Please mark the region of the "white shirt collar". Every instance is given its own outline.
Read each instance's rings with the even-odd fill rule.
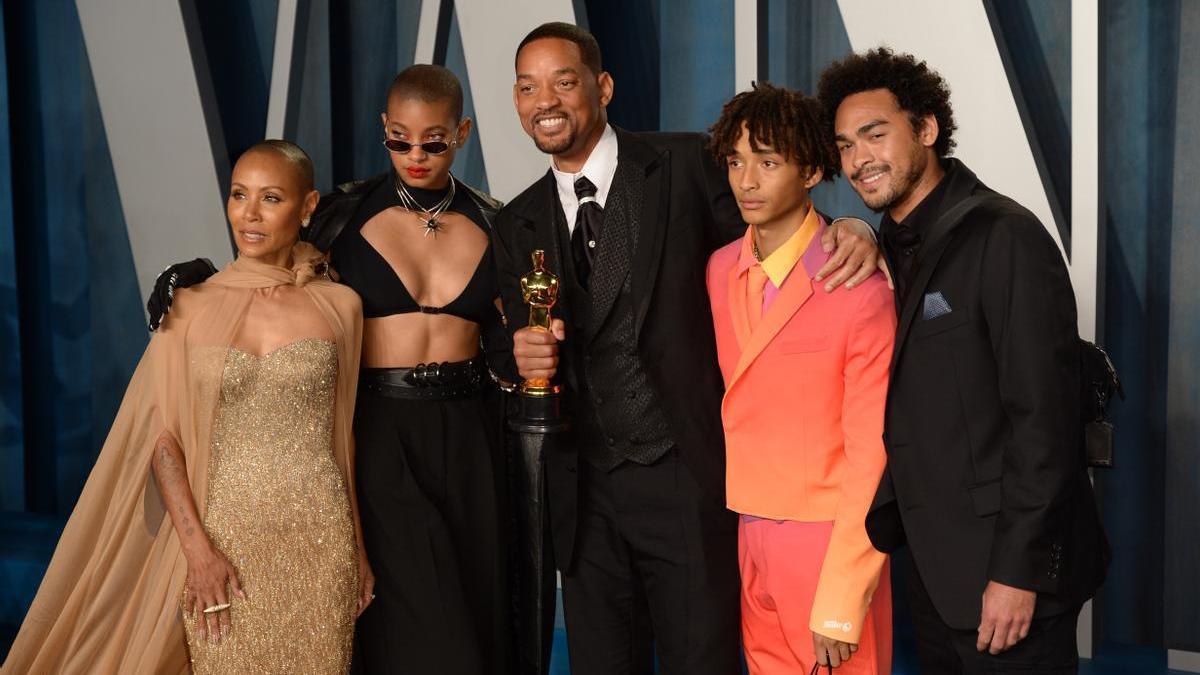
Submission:
[[[617,138],[611,125],[606,124],[603,134],[593,149],[581,170],[577,173],[569,173],[558,170],[551,158],[552,169],[556,182],[560,199],[569,231],[573,232],[579,205],[574,188],[574,182],[581,175],[586,176],[597,188],[596,199],[602,209],[605,205],[617,166],[618,154]]]

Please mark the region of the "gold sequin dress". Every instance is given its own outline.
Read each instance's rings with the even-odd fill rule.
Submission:
[[[231,630],[219,645],[197,639],[192,621],[185,616],[185,628],[194,673],[344,673],[349,668],[358,586],[358,563],[348,491],[332,454],[332,431],[337,362],[336,346],[320,339],[302,339],[260,357],[229,348],[220,382],[220,399],[215,418],[204,526],[215,546],[223,552],[237,569],[246,600],[231,597]]]

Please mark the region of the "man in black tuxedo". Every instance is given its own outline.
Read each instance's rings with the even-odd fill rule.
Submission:
[[[742,234],[745,227],[723,171],[706,153],[702,134],[630,133],[608,125],[605,110],[613,91],[612,77],[601,69],[599,47],[590,33],[566,23],[540,25],[517,47],[514,101],[523,126],[540,150],[553,156],[552,169],[499,212],[493,239],[506,315],[514,322],[514,356],[522,378],[559,378],[573,426],[562,450],[547,456],[550,518],[556,565],[562,573],[568,641],[573,674],[652,673],[656,654],[663,673],[696,675],[740,673],[737,517],[725,509],[723,437],[719,409],[723,391],[704,276],[709,253]],[[551,334],[526,329],[518,278],[531,270],[530,251],[544,249],[547,269],[560,277],[561,290]],[[829,281],[854,286],[875,270],[876,252],[867,231],[838,228],[835,263],[846,261]]]
[[[1074,672],[1078,663],[1075,629],[1080,608],[1104,579],[1108,555],[1086,467],[1080,408],[1080,357],[1074,294],[1059,248],[1035,216],[1012,200],[987,188],[960,160],[949,158],[955,127],[946,83],[922,61],[881,48],[832,64],[821,77],[820,98],[833,122],[844,173],[868,206],[885,214],[879,231],[896,281],[899,321],[885,422],[888,465],[867,520],[868,532],[877,548],[891,553],[906,541],[913,563],[909,591],[923,672]]]

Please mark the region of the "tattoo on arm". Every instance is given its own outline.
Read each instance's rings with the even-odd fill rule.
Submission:
[[[170,436],[164,433],[158,442],[156,455],[152,465],[164,501],[172,515],[172,519],[178,531],[187,537],[192,537],[196,534],[195,524],[198,519],[193,495],[188,482],[181,451]]]

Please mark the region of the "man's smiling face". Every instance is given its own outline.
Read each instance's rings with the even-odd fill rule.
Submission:
[[[579,46],[567,40],[558,38],[542,38],[529,43],[522,48],[516,59],[516,82],[514,86],[514,102],[523,127],[542,152],[558,156],[570,157],[584,150],[596,127],[606,123],[604,108],[612,96],[612,80],[607,73],[596,74],[582,61]]]
[[[868,207],[878,212],[903,206],[913,194],[914,189],[929,166],[932,155],[931,147],[937,136],[936,122],[930,116],[923,120],[923,128],[915,131],[910,115],[899,107],[896,97],[887,89],[876,89],[847,96],[838,107],[835,119],[836,141],[843,172]]]

